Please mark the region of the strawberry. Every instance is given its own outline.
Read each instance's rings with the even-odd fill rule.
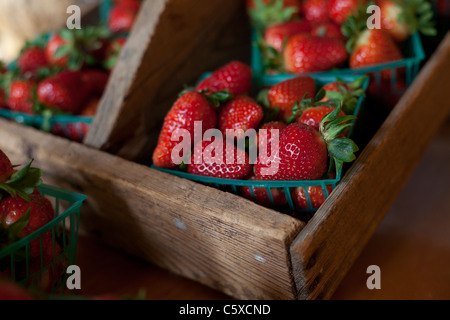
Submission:
[[[323,190],[321,186],[307,186],[307,194],[309,198],[311,203],[311,207],[314,209],[318,209],[324,202],[326,198],[325,197]],[[304,210],[309,209],[307,198],[305,194],[305,188],[303,187],[298,187],[291,189],[291,196],[295,207],[299,209],[303,209]],[[331,184],[326,186],[328,195],[331,194],[332,190]]]
[[[279,137],[282,130],[286,128],[287,124],[285,122],[279,121],[271,121],[262,125],[258,131],[256,138],[255,144],[258,148],[260,150],[266,150],[267,154],[270,155],[271,153],[272,140],[272,136],[276,131],[273,130],[278,130],[278,137]],[[261,133],[265,131],[261,131],[266,129],[266,134],[267,134],[265,138],[262,138]]]
[[[433,20],[433,9],[430,2],[423,0],[403,0],[399,1],[387,0],[377,0],[376,4],[380,7],[381,15],[381,27],[386,30],[393,38],[396,42],[404,42],[409,36],[418,31],[426,35],[433,36],[437,35]]]
[[[272,157],[262,157],[260,156],[254,167],[256,176],[263,180],[314,180],[319,179],[326,174],[329,167],[329,161],[331,160],[336,172],[340,171],[344,162],[352,162],[355,158],[354,152],[358,151],[358,148],[354,142],[347,138],[338,138],[338,136],[353,124],[341,124],[354,118],[350,116],[337,118],[342,109],[338,105],[333,111],[322,119],[319,131],[310,126],[300,123],[293,123],[287,126],[281,133],[278,152]]]
[[[343,63],[348,60],[348,53],[344,44],[340,39],[333,37],[324,37],[305,34],[299,34],[289,39],[284,52],[284,66],[286,71],[291,73],[317,72],[330,70],[341,65]]]
[[[48,78],[39,83],[37,90],[37,95],[40,102],[49,109],[54,110],[59,110],[71,114],[77,114],[82,108],[87,96],[88,91],[84,84],[82,76],[83,74],[79,71],[66,70]]]
[[[232,95],[236,96],[249,93],[251,88],[252,74],[251,68],[247,65],[238,61],[232,61],[215,71],[196,86],[196,91],[202,91],[209,90],[209,92],[219,92],[228,90]]]
[[[329,17],[328,15],[329,5],[329,0],[304,0],[303,3],[302,10],[303,8],[303,14],[306,20],[313,22],[324,22],[328,21]]]
[[[356,14],[348,17],[348,21],[344,23],[342,29],[345,36],[349,39],[346,46],[350,54],[349,64],[352,69],[365,67],[401,60],[403,56],[398,46],[386,30],[380,29],[367,29],[365,22],[367,19],[368,15],[363,7],[361,7]],[[384,79],[390,79],[391,75],[390,69],[382,70],[381,75]]]
[[[312,26],[310,22],[303,20],[297,20],[293,21],[284,22],[279,24],[272,25],[266,28],[264,32],[264,44],[273,48],[278,51],[282,51],[285,43],[289,38],[297,34],[302,33],[310,33],[312,30]]]
[[[286,205],[287,201],[285,193],[283,188],[271,188],[269,193],[266,187],[262,187],[244,186],[240,187],[241,195],[248,199],[252,200],[257,203],[263,206],[268,207],[281,207]],[[245,180],[253,181],[257,181],[258,179],[253,173]]]
[[[115,34],[119,33],[123,33],[130,32],[133,27],[139,11],[140,6],[139,2],[135,1],[129,1],[117,4],[116,4],[111,8],[108,19],[108,26],[111,32]]]
[[[83,86],[87,88],[88,92],[87,93],[88,98],[91,99],[96,98],[96,99],[100,98],[103,94],[108,83],[110,74],[108,72],[101,69],[87,69],[82,71],[81,77],[83,82]]]
[[[311,34],[317,36],[337,38],[343,41],[345,41],[345,37],[342,33],[340,26],[333,22],[329,21],[321,23],[319,23],[315,24],[312,29]]]
[[[250,18],[251,23],[253,27],[259,30],[263,30],[269,26],[292,20],[300,16],[302,9],[301,2],[298,0],[247,0],[247,12]]]
[[[103,60],[104,52],[108,43],[109,32],[107,27],[101,26],[90,26],[79,29],[62,29],[52,34],[46,44],[45,51],[47,59],[51,65],[72,70],[78,70],[85,66],[96,66],[102,63],[98,60]]]
[[[26,76],[28,75],[31,77],[35,78],[39,69],[43,68],[48,67],[48,63],[46,54],[44,49],[40,47],[36,46],[31,47],[27,48],[21,53],[19,59],[18,57],[17,65],[22,75]]]
[[[237,147],[232,143],[225,139],[224,138],[220,146],[216,149],[216,137],[211,141],[204,140],[195,145],[191,160],[187,167],[188,173],[197,175],[227,179],[244,179],[251,173],[252,167],[247,152]],[[227,153],[227,152],[233,156],[231,160]]]
[[[121,51],[127,40],[127,38],[125,37],[118,37],[116,38],[110,42],[106,50],[105,57],[102,64],[105,69],[108,70],[112,70],[115,66],[116,65]]]
[[[12,175],[15,171],[10,160],[6,154],[1,150],[0,151],[0,183],[2,183],[8,180]]]
[[[194,121],[201,121],[203,133],[208,129],[215,128],[217,121],[217,112],[205,96],[197,92],[188,92],[181,95],[174,104],[166,116],[164,120],[163,126],[158,139],[158,143],[153,153],[153,162],[155,166],[163,168],[174,168],[177,164],[173,163],[172,158],[172,149],[180,142],[170,140],[173,134],[182,129],[188,130],[191,136],[191,143],[194,143]]]
[[[320,124],[323,118],[334,110],[334,107],[328,106],[319,106],[317,107],[310,107],[303,111],[301,115],[297,120],[298,123],[302,123],[312,127],[319,131],[320,127]],[[345,113],[341,111],[337,117],[341,117],[345,116]]]
[[[322,99],[320,101],[338,100],[343,101],[343,111],[347,114],[354,114],[355,109],[358,103],[359,98],[365,95],[365,91],[362,87],[363,83],[367,80],[367,75],[359,78],[352,82],[348,83],[338,78],[336,81],[328,83],[323,87],[327,95]]]
[[[292,116],[292,108],[295,103],[306,97],[314,97],[316,93],[316,84],[314,79],[309,76],[299,76],[294,78],[282,81],[272,86],[267,93],[267,99],[271,109],[279,108],[279,119],[286,121]]]
[[[33,114],[35,113],[33,108],[34,104],[34,93],[36,89],[36,85],[34,81],[28,80],[22,80],[18,79],[12,81],[9,90],[8,100],[7,102],[8,106],[12,111],[25,113],[29,114]]]
[[[219,109],[218,118],[218,127],[225,135],[227,130],[238,130],[237,135],[238,139],[243,136],[248,129],[257,129],[264,117],[264,112],[262,107],[251,97],[242,95],[234,98]]]
[[[329,0],[329,5],[328,9],[329,13],[329,17],[336,23],[340,25],[347,21],[348,17],[356,13],[359,7],[360,7],[368,1],[366,0]]]

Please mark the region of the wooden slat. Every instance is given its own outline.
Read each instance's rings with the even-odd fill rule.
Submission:
[[[107,243],[145,260],[238,298],[247,299],[295,299],[296,295],[289,257],[289,245],[305,224],[296,219],[259,206],[241,197],[179,178],[121,158],[26,127],[0,119],[0,147],[16,164],[25,163],[33,157],[35,166],[42,168],[46,183],[88,195],[88,200],[81,213],[81,222],[85,231],[94,234]]]
[[[123,50],[119,62],[111,76],[111,80],[100,103],[98,114],[84,142],[88,145],[120,156],[127,159],[143,163],[151,160],[151,153],[155,146],[162,120],[179,92],[187,85],[192,85],[203,72],[210,71],[234,59],[249,61],[250,51],[250,38],[243,0],[198,0],[194,1],[184,0],[145,0],[142,6],[135,25]]]
[[[292,263],[300,299],[326,299],[330,297],[378,225],[401,190],[437,131],[446,118],[450,110],[447,96],[450,80],[450,32],[398,104],[356,161],[351,167],[341,182],[326,202],[294,241],[291,248]]]

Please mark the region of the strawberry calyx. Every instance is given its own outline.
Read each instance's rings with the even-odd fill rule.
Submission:
[[[262,33],[258,31],[257,34],[256,44],[258,47],[261,53],[262,64],[262,68],[265,73],[270,72],[276,72],[280,73],[284,71],[284,58],[282,53],[287,43],[287,39],[284,39],[281,50],[279,51],[267,44],[264,39]]]
[[[260,0],[254,0],[255,7],[250,9],[249,10],[250,21],[253,27],[258,30],[263,30],[271,25],[280,23],[285,22],[291,20],[298,10],[294,7],[285,7],[283,1],[284,0],[270,0],[267,4]]]
[[[356,107],[358,103],[359,98],[364,97],[366,93],[362,86],[367,79],[369,77],[365,75],[349,83],[346,82],[341,79],[337,78],[336,80],[337,86],[338,91],[331,90],[327,90],[325,95],[327,99],[332,100],[336,100],[343,101],[343,109],[344,113],[349,114],[353,114]]]
[[[399,22],[404,23],[408,26],[410,34],[412,34],[416,32],[420,32],[425,35],[430,36],[435,36],[437,32],[434,21],[434,15],[432,6],[430,2],[426,0],[392,0],[393,3],[398,6],[402,10],[400,10],[397,18]]]
[[[5,197],[10,196],[14,197],[19,196],[26,201],[30,201],[29,195],[34,192],[37,187],[42,184],[42,172],[40,169],[31,167],[33,161],[32,159],[29,163],[20,170],[12,174],[6,182],[0,184],[0,201]]]
[[[367,30],[367,20],[370,14],[367,12],[366,8],[375,4],[371,1],[364,6],[363,5],[359,6],[357,10],[353,15],[349,15],[346,21],[342,24],[341,31],[343,35],[347,38],[346,48],[349,53],[352,53],[356,46],[361,35],[363,31]]]
[[[195,91],[197,92],[207,99],[210,104],[216,107],[218,107],[226,103],[234,98],[234,96],[228,89],[221,91],[212,91],[208,89],[196,90],[195,87],[187,86],[178,94],[178,98],[189,92],[193,92]]]
[[[328,153],[331,159],[329,172],[334,167],[337,175],[340,171],[345,163],[353,162],[356,158],[355,152],[359,151],[359,148],[353,140],[344,137],[340,137],[343,132],[348,128],[354,125],[354,123],[350,121],[356,119],[356,117],[350,115],[338,117],[342,109],[342,102],[335,109],[323,118],[320,124],[320,133],[327,146]]]

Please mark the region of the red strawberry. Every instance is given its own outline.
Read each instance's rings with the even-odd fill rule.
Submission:
[[[47,67],[48,63],[45,51],[43,48],[37,46],[31,47],[24,50],[21,54],[18,60],[17,64],[20,71],[22,75],[29,75],[34,78],[37,74],[37,71],[41,68]]]
[[[432,6],[427,0],[403,0],[399,1],[387,0],[377,0],[376,4],[380,7],[381,23],[381,27],[387,31],[397,42],[403,42],[411,35],[417,31],[419,31],[427,35],[434,36],[436,32],[433,21],[433,11]]]
[[[11,84],[9,89],[8,106],[12,111],[25,113],[30,114],[34,113],[33,107],[34,103],[34,90],[36,89],[36,85],[33,81],[27,80],[14,80]]]
[[[337,38],[343,41],[345,41],[345,36],[342,34],[340,26],[333,22],[327,21],[328,22],[319,23],[314,26],[311,32],[311,34],[317,36]]]
[[[55,214],[51,205],[46,198],[41,195],[36,188],[33,193],[29,195],[29,201],[25,200],[19,196],[10,196],[3,199],[0,203],[0,219],[1,227],[7,229],[16,222],[29,211],[29,219],[25,226],[16,234],[18,238],[23,238],[31,234],[45,225],[53,219]],[[33,258],[39,256],[40,252],[40,243],[38,238],[30,243],[30,254]],[[49,231],[47,235],[42,237],[47,240],[51,237],[51,232]]]
[[[300,34],[291,38],[287,44],[284,53],[284,66],[287,72],[292,73],[317,72],[330,70],[341,65],[343,63],[348,60],[348,53],[344,44],[340,39],[333,37],[323,37],[304,34]]]
[[[323,119],[319,131],[307,125],[300,123],[294,123],[287,126],[281,133],[279,148],[278,152],[274,156],[268,157],[260,157],[255,165],[255,175],[259,178],[265,180],[313,180],[320,179],[327,171],[330,159],[332,160],[337,172],[339,172],[344,162],[352,162],[355,158],[354,152],[359,149],[350,139],[337,137],[351,125],[343,125],[336,119],[341,111],[340,105],[329,114]],[[326,127],[323,125],[328,122],[334,122]]]
[[[82,71],[82,75],[81,75],[84,85],[88,90],[87,94],[89,99],[96,98],[100,98],[103,94],[108,83],[110,74],[106,71],[99,69],[88,69]]]
[[[311,203],[311,208],[317,209],[323,204],[326,199],[323,190],[321,186],[307,186],[307,193]],[[299,209],[309,209],[307,198],[305,192],[304,187],[296,187],[291,190],[291,196],[295,207]],[[331,194],[332,190],[331,184],[326,186],[328,195]]]
[[[310,33],[312,30],[312,26],[310,22],[302,20],[298,20],[294,21],[290,21],[270,26],[264,30],[264,44],[273,48],[278,51],[282,51],[283,46],[288,39],[293,36],[300,33]]]
[[[132,5],[125,3],[121,3],[113,6],[111,9],[108,20],[108,26],[112,33],[119,33],[130,32],[134,24],[138,14],[139,8],[139,4]]]
[[[269,194],[267,188],[263,187],[254,187],[244,186],[240,187],[241,195],[248,199],[252,200],[257,203],[263,206],[268,207],[281,207],[286,205],[287,201],[285,193],[283,188],[270,188],[271,197]],[[252,175],[246,180],[255,181],[259,180],[254,174],[250,174]]]
[[[238,61],[232,61],[214,72],[202,81],[196,86],[196,91],[204,90],[208,90],[211,92],[215,92],[228,90],[232,95],[236,96],[249,93],[251,88],[252,74],[251,68],[247,65]]]
[[[347,20],[348,16],[355,14],[360,6],[361,6],[367,2],[367,0],[329,0],[329,5],[328,9],[329,13],[329,17],[335,22],[340,25],[344,23]]]
[[[305,97],[313,98],[316,93],[316,84],[314,79],[309,76],[301,76],[286,80],[272,86],[268,91],[267,96],[269,104],[271,109],[277,108],[280,110],[279,119],[286,121],[292,116],[292,108],[296,102],[300,101]]]
[[[219,145],[216,150],[216,138],[211,141],[200,141],[194,148],[190,163],[188,166],[188,172],[192,174],[211,177],[229,179],[244,179],[251,173],[252,167],[247,152],[237,147],[232,143],[225,139],[223,139],[220,147]],[[231,160],[227,155],[227,149],[230,155],[232,151],[233,158]]]
[[[263,109],[253,98],[246,96],[237,96],[220,108],[218,116],[218,127],[225,135],[227,130],[239,131],[236,132],[238,139],[243,136],[248,129],[257,129],[264,117],[264,113]]]
[[[48,78],[39,83],[37,90],[38,100],[50,109],[57,109],[70,114],[77,114],[82,108],[87,96],[88,91],[84,84],[81,71],[76,71],[66,70]]]
[[[172,149],[180,142],[171,140],[172,135],[178,132],[182,129],[188,130],[191,136],[191,143],[194,143],[194,121],[201,121],[203,133],[207,130],[215,127],[217,122],[217,115],[216,111],[206,98],[198,92],[187,92],[178,98],[166,116],[164,120],[163,126],[159,137],[157,146],[153,154],[153,162],[155,166],[163,168],[174,168],[177,164],[173,163],[172,158]]]
[[[112,70],[115,66],[116,65],[121,51],[127,40],[127,38],[125,37],[118,37],[111,41],[108,46],[106,50],[105,58],[103,62],[103,67],[108,70]]]
[[[302,10],[303,8],[303,14],[306,20],[313,22],[326,22],[329,18],[328,14],[329,8],[329,0],[304,0]]]
[[[347,114],[354,114],[355,109],[358,103],[359,98],[365,95],[365,90],[361,87],[367,79],[367,75],[359,78],[352,82],[348,83],[339,79],[333,82],[327,84],[323,87],[326,92],[325,97],[319,101],[323,102],[331,100],[329,99],[339,100],[343,102],[343,111]]]
[[[6,154],[1,150],[0,151],[0,183],[2,183],[8,180],[15,171],[10,160]]]
[[[5,108],[7,108],[8,104],[7,105],[7,100],[4,89],[0,88],[0,109]]]
[[[271,136],[277,132],[273,130],[278,130],[278,138],[280,135],[282,130],[286,128],[287,124],[285,122],[279,121],[272,121],[266,123],[262,125],[258,131],[255,144],[260,152],[265,152],[262,150],[266,150],[266,154],[270,155],[271,153],[272,140],[273,136]],[[266,134],[265,138],[262,138],[262,134],[264,131],[263,132],[264,129]]]
[[[310,107],[303,111],[301,115],[297,120],[298,123],[302,123],[312,127],[319,131],[320,127],[320,124],[323,118],[334,110],[334,107],[328,106],[316,106],[314,107]],[[341,117],[345,116],[345,113],[341,111],[337,117]]]
[[[68,63],[69,57],[69,53],[60,56],[55,54],[57,50],[61,47],[65,46],[69,43],[64,39],[63,40],[62,36],[58,34],[55,34],[51,36],[51,37],[48,41],[45,50],[47,61],[56,66],[62,67],[66,67]]]

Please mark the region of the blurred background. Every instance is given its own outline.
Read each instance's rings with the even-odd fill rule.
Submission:
[[[69,5],[77,5],[80,7],[82,16],[88,16],[99,4],[101,0],[0,0],[0,60],[8,63],[12,61],[17,55],[23,45],[26,41],[34,38],[41,33],[57,29],[66,24],[66,20],[71,15],[66,13]]]

